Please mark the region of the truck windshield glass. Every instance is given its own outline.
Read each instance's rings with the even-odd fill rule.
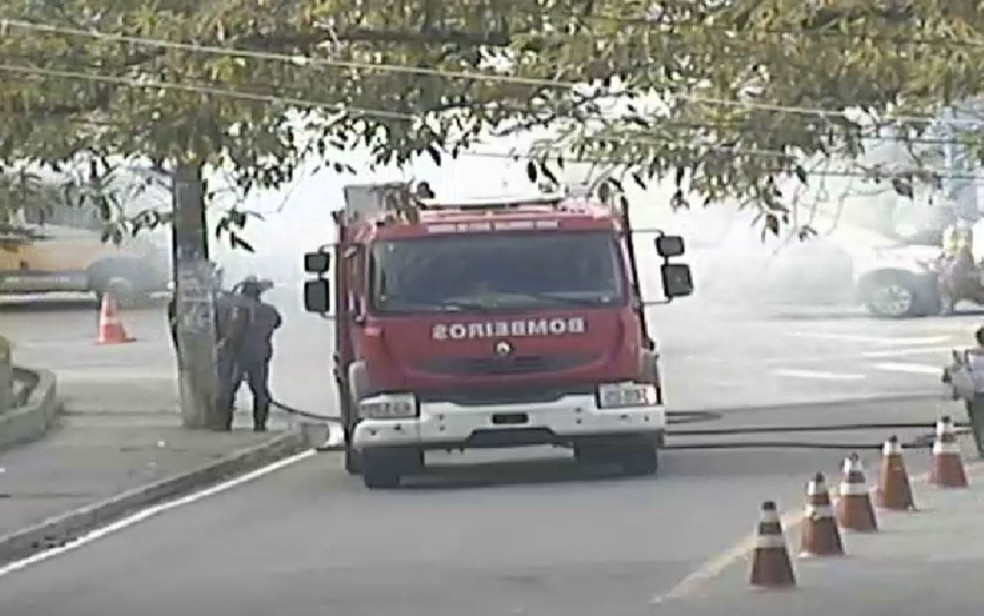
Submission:
[[[602,306],[618,303],[624,298],[623,277],[615,235],[602,231],[556,234],[531,233],[521,234],[474,234],[381,242],[373,247],[371,265],[372,305],[376,311],[389,312],[501,311],[528,308],[575,306]]]

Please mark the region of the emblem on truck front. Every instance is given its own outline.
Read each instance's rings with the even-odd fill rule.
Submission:
[[[511,354],[513,350],[512,345],[507,341],[503,340],[496,343],[494,347],[495,353],[500,357],[505,357]]]
[[[432,329],[432,339],[437,340],[455,340],[488,338],[554,336],[585,334],[587,329],[586,320],[582,317],[557,317],[522,320],[486,322],[435,324]]]

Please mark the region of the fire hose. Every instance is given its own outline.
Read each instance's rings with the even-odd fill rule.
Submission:
[[[910,441],[900,443],[904,449],[928,449],[932,447],[935,437],[936,423],[906,422],[874,422],[870,423],[843,423],[837,424],[756,426],[732,428],[667,430],[667,438],[682,437],[708,437],[784,433],[914,430],[926,431]],[[731,440],[733,441],[671,444],[664,446],[665,450],[716,450],[739,449],[805,449],[854,451],[869,450],[880,450],[884,445],[884,441],[876,443],[862,443],[779,440]],[[678,425],[707,423],[723,420],[723,414],[712,411],[667,411],[667,421],[669,425]],[[320,423],[340,424],[342,419],[299,409],[274,399],[271,405],[290,415],[314,420]],[[964,422],[955,422],[956,434],[970,434],[971,424]],[[335,451],[335,447],[316,447],[320,451]]]

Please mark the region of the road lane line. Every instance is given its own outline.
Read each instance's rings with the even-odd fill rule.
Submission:
[[[906,344],[914,345],[919,344],[940,344],[951,340],[951,336],[897,337],[878,337],[861,335],[817,332],[801,332],[791,332],[790,335],[798,337],[838,340],[849,342],[879,344],[891,346]]]
[[[873,365],[876,370],[891,372],[900,372],[905,373],[931,375],[939,377],[943,371],[943,367],[924,364],[886,362]]]
[[[830,380],[862,380],[866,378],[865,374],[838,373],[823,371],[804,370],[794,369],[776,369],[771,372],[777,376],[795,378]]]
[[[915,347],[907,349],[899,349],[876,351],[861,352],[861,356],[867,358],[879,358],[900,357],[912,355],[917,355],[943,353],[949,353],[955,348],[951,346],[945,347]]]
[[[92,531],[63,545],[8,564],[0,567],[0,578],[33,565],[41,563],[133,526],[164,512],[181,506],[188,505],[255,480],[316,455],[316,450],[308,450],[270,464],[235,478],[171,501],[144,509],[101,528]]]
[[[749,555],[756,545],[757,533],[754,531],[740,542],[707,560],[665,593],[656,596],[651,600],[651,604],[657,604],[690,596],[704,585],[720,575],[726,570]],[[788,512],[781,517],[783,532],[787,537],[801,526],[803,519],[803,510],[801,509]],[[929,472],[910,477],[911,484],[915,485],[928,484]],[[984,467],[984,461],[965,462],[965,468],[968,472]],[[876,486],[874,484],[870,491],[874,492]]]

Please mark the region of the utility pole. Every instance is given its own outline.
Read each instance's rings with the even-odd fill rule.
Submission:
[[[9,341],[0,335],[0,414],[7,412],[13,408],[14,399],[13,394],[13,363],[10,345]]]
[[[973,129],[965,124],[958,126],[960,120],[957,106],[949,106],[943,112],[944,143],[943,147],[944,159],[944,167],[949,177],[943,181],[944,194],[960,216],[973,220],[978,220],[981,214],[979,209],[977,193],[977,183],[968,176],[974,171],[973,167],[969,162],[964,148],[958,141],[960,136]]]
[[[209,261],[207,227],[205,217],[204,184],[200,165],[178,164],[173,177],[172,264],[175,282],[177,326],[177,343],[179,354],[179,381],[183,427],[193,429],[226,429],[216,405],[219,390],[216,347],[215,306],[216,283],[214,268]]]

